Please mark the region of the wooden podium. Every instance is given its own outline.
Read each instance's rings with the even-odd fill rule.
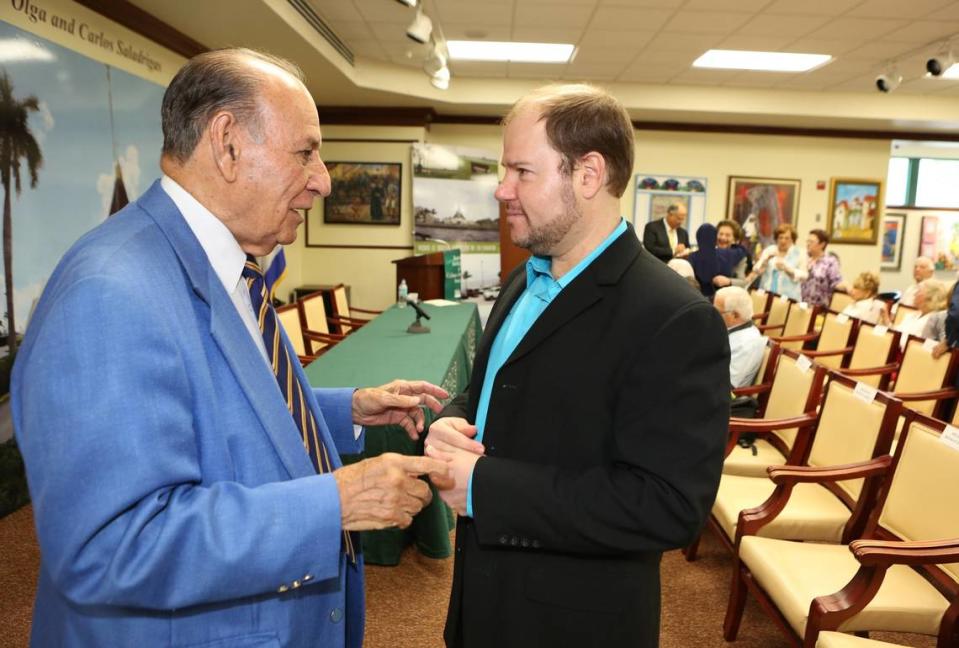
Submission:
[[[409,293],[418,293],[420,300],[437,299],[443,299],[445,294],[445,261],[443,252],[435,252],[430,254],[408,257],[392,261],[396,266],[396,287],[405,278]]]

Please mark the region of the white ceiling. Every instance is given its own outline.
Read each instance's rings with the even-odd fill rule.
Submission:
[[[905,80],[898,93],[959,95],[959,81],[923,78],[925,61],[941,42],[959,33],[959,2],[944,0],[638,0],[425,0],[426,11],[445,39],[564,42],[577,44],[575,60],[565,65],[462,62],[451,63],[453,78],[463,78],[588,80],[609,83],[630,83],[875,93],[874,79],[889,60],[896,60]],[[414,68],[422,65],[428,46],[418,46],[404,35],[415,11],[393,0],[307,0],[356,56]],[[830,54],[834,61],[816,70],[802,74],[692,69],[691,62],[709,48],[746,49]]]

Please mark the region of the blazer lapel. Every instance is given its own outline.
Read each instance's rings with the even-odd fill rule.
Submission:
[[[558,329],[603,298],[602,286],[616,284],[640,251],[640,244],[631,225],[627,223],[627,229],[554,299],[525,335],[504,365],[517,361],[544,341]]]
[[[204,251],[173,202],[156,181],[138,202],[156,222],[167,238],[189,280],[194,293],[210,307],[210,333],[276,449],[277,453],[291,477],[307,475],[315,472],[300,439],[300,434],[280,394],[275,378],[265,365],[262,355],[252,340],[235,307],[209,263]]]

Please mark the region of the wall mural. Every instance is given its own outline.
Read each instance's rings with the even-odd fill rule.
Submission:
[[[8,53],[0,62],[0,98],[3,114],[23,115],[23,119],[9,119],[0,125],[0,176],[9,198],[9,212],[4,214],[4,254],[12,253],[12,306],[16,332],[22,335],[34,306],[58,260],[78,238],[106,218],[128,199],[135,200],[160,173],[159,158],[162,142],[159,113],[164,87],[100,63],[0,20],[0,42]],[[10,274],[0,287],[4,291],[2,327],[6,339]],[[16,189],[18,172],[21,191]]]

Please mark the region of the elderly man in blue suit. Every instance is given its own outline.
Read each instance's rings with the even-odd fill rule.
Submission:
[[[378,389],[311,390],[265,294],[256,258],[294,240],[303,209],[330,192],[330,178],[318,154],[321,136],[316,108],[295,67],[282,60],[247,50],[220,50],[195,57],[177,74],[163,98],[163,177],[137,201],[80,240],[64,257],[46,287],[15,364],[12,391],[14,426],[25,458],[42,556],[32,634],[34,646],[177,646],[229,648],[263,646],[361,646],[363,633],[362,559],[353,531],[406,525],[430,498],[424,473],[441,483],[449,479],[446,466],[434,459],[387,454],[343,467],[336,451],[357,452],[363,448],[362,425],[394,423],[415,437],[423,429],[423,405],[436,410],[447,392],[428,383],[397,380]]]

